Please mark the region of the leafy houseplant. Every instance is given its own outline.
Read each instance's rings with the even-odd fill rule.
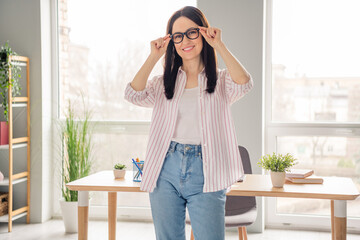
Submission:
[[[285,173],[288,169],[296,164],[297,164],[296,160],[291,154],[287,153],[286,155],[278,154],[273,153],[272,155],[268,154],[262,157],[257,164],[261,167],[265,169],[270,171],[271,179],[274,187],[283,187],[285,180]]]
[[[0,100],[4,109],[4,117],[8,123],[8,92],[10,85],[12,89],[12,96],[13,98],[19,95],[21,89],[19,81],[21,77],[20,73],[21,69],[19,65],[14,64],[13,62],[9,61],[9,57],[18,55],[9,47],[8,41],[5,46],[1,46],[0,55],[0,94],[1,98]],[[10,68],[11,70],[11,76],[9,79]]]
[[[77,232],[77,216],[66,216],[66,212],[77,213],[76,206],[77,208],[78,195],[78,191],[70,191],[66,186],[67,183],[89,175],[92,164],[91,158],[92,148],[92,130],[89,125],[90,115],[89,111],[85,111],[84,117],[81,120],[75,117],[75,113],[70,101],[69,100],[69,105],[67,110],[65,123],[61,125],[62,158],[62,184],[61,188],[62,192],[63,200],[60,200],[61,209],[62,209],[65,228],[66,232]],[[69,208],[76,208],[71,210],[66,210]]]
[[[126,166],[122,164],[119,163],[114,165],[114,169],[122,170],[126,168]]]
[[[90,117],[90,113],[86,110],[83,120],[76,119],[73,107],[69,101],[68,111],[66,115],[65,125],[62,127],[63,151],[62,176],[63,181],[62,192],[65,201],[77,201],[77,191],[71,191],[67,189],[65,185],[70,182],[89,175],[91,167],[92,161],[91,163],[92,134],[89,124]]]
[[[126,170],[126,166],[122,164],[118,163],[114,165],[114,175],[115,179],[124,178],[126,172],[125,168]]]

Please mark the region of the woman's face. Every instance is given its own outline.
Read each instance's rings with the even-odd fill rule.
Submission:
[[[182,42],[178,44],[174,43],[176,51],[182,59],[183,61],[186,60],[192,60],[198,58],[200,61],[200,54],[202,50],[203,46],[202,37],[200,33],[199,32],[199,37],[195,39],[191,40],[185,35]],[[184,33],[191,28],[197,28],[198,26],[196,23],[189,19],[185,17],[180,17],[174,22],[173,26],[173,30],[172,33],[175,34],[173,33],[179,32]]]

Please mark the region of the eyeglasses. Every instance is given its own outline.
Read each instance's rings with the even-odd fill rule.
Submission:
[[[170,37],[175,44],[178,44],[182,42],[184,38],[184,35],[186,35],[188,39],[189,39],[193,40],[198,38],[199,36],[199,28],[191,28],[186,31],[187,32],[181,33],[182,32],[177,32],[171,35]]]

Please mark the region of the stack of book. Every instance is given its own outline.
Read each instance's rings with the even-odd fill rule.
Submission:
[[[286,172],[286,181],[292,183],[298,183],[302,184],[306,183],[315,184],[322,184],[323,182],[323,178],[313,176],[314,172],[313,170],[303,169],[292,169],[288,172]]]

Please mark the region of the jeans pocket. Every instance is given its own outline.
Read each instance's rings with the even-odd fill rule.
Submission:
[[[169,156],[170,154],[171,156],[172,151],[169,149],[166,154],[164,160],[165,161]]]
[[[165,156],[164,160],[166,160],[166,158],[172,154],[173,152],[174,154],[175,148],[174,150],[174,145],[173,147],[170,143],[170,145]]]

